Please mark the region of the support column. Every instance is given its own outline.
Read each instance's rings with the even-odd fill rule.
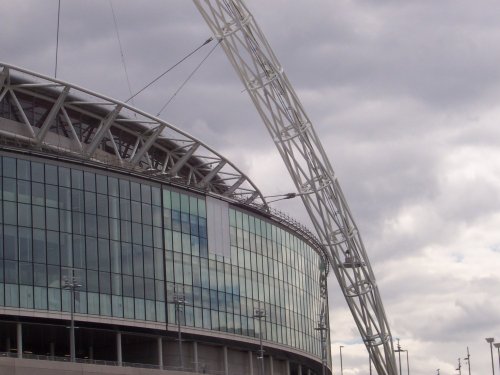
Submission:
[[[89,359],[92,360],[94,359],[94,354],[93,345],[90,345],[89,348]]]
[[[290,375],[290,361],[288,360],[286,360],[285,365],[285,375]]]
[[[225,375],[229,375],[228,360],[228,350],[227,346],[224,346],[223,348],[224,366],[224,373]]]
[[[159,369],[162,370],[163,370],[163,352],[162,341],[162,337],[158,337],[157,339],[158,347],[158,361]]]
[[[249,375],[254,375],[253,370],[253,355],[252,351],[248,351],[248,355],[249,359],[248,358],[249,364]]]
[[[274,375],[273,357],[273,356],[270,355],[269,357],[269,361],[270,375]]]
[[[18,322],[16,326],[17,340],[17,356],[18,358],[22,358],[23,356],[23,347],[22,328],[22,323]]]
[[[10,337],[7,337],[6,340],[6,349],[7,353],[10,353],[11,351],[11,342]]]
[[[122,348],[121,333],[119,332],[117,332],[116,337],[116,346],[117,358],[117,362],[118,366],[122,366],[123,365],[122,356]]]
[[[312,375],[311,369],[308,369],[307,371],[307,375]]]
[[[298,364],[298,375],[303,375],[302,370],[302,365],[300,364]]]
[[[50,352],[50,356],[53,360],[55,356],[55,344],[54,342],[50,342],[49,347]]]
[[[198,352],[198,346],[196,341],[193,341],[193,347],[194,365],[195,373],[198,373],[199,369]]]

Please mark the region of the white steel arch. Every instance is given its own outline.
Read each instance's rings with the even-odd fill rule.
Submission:
[[[396,375],[397,371],[391,333],[371,266],[358,230],[334,172],[318,137],[301,103],[265,37],[242,0],[193,0],[197,8],[218,40],[249,94],[284,161],[314,225],[320,240],[327,249],[330,265],[339,283],[366,347],[379,375]]]

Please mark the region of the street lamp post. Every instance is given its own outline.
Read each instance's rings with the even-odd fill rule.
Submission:
[[[75,341],[75,337],[74,314],[74,300],[75,300],[74,296],[75,290],[83,286],[77,282],[76,278],[72,272],[71,280],[64,279],[64,283],[63,288],[65,289],[69,289],[70,293],[70,358],[71,362],[75,362],[76,358]]]
[[[499,364],[499,372],[500,370],[500,343],[495,343],[493,344],[497,349]]]
[[[341,375],[343,375],[343,367],[342,352],[342,348],[345,347],[341,345],[339,348],[340,350],[340,363],[341,371]]]
[[[407,375],[410,375],[409,357],[409,351],[407,350],[403,350],[406,352],[407,360]]]
[[[401,348],[400,344],[400,340],[401,339],[397,338],[397,350],[394,351],[398,353],[399,361],[399,374],[402,375],[401,357],[401,353],[403,350]]]
[[[326,375],[326,338],[324,334],[327,329],[326,325],[324,321],[324,315],[323,312],[320,316],[320,320],[317,327],[314,329],[320,331],[321,346],[322,362],[322,375]]]
[[[456,370],[457,370],[459,375],[461,375],[461,366],[462,368],[461,363],[461,358],[458,358],[458,366]]]
[[[175,291],[173,297],[173,302],[175,305],[176,315],[178,330],[178,341],[179,351],[180,365],[182,370],[184,368],[184,364],[182,348],[182,341],[181,322],[181,318],[180,313],[182,309],[182,305],[186,304],[185,303],[185,296],[183,292],[181,292]]]
[[[466,359],[468,366],[468,375],[471,375],[471,373],[470,358],[469,347],[467,347],[467,357],[464,358],[465,361]]]
[[[490,344],[491,357],[492,369],[492,374],[495,375],[494,366],[493,348],[493,346],[494,338],[490,337],[491,338],[485,338],[486,342]]]
[[[266,318],[266,313],[265,309],[259,308],[255,308],[253,318],[255,318],[259,319],[259,338],[260,346],[258,359],[260,359],[261,363],[261,375],[265,375],[264,356],[263,342],[262,327],[262,318]]]

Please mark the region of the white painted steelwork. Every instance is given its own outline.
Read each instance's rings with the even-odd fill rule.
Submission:
[[[197,8],[220,43],[250,96],[282,157],[308,212],[320,239],[326,248],[331,267],[337,278],[360,333],[378,373],[382,375],[396,375],[397,371],[390,330],[370,263],[356,225],[328,158],[301,103],[265,37],[242,0],[193,0]]]
[[[199,140],[169,123],[126,104],[68,83],[0,62],[0,144],[26,148],[35,151],[44,151],[103,164],[129,170],[173,183],[216,194],[246,204],[267,209],[264,197],[251,180],[228,160]]]

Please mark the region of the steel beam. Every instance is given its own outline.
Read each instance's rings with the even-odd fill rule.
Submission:
[[[57,114],[62,107],[69,93],[70,88],[67,85],[63,90],[59,96],[57,100],[53,105],[51,109],[44,122],[40,128],[36,137],[36,144],[41,144],[43,141],[49,129],[57,115]]]
[[[110,128],[117,117],[122,107],[121,105],[117,105],[102,121],[93,138],[89,146],[87,147],[86,154],[88,157],[92,157],[92,156],[100,143],[106,134],[109,128]]]

